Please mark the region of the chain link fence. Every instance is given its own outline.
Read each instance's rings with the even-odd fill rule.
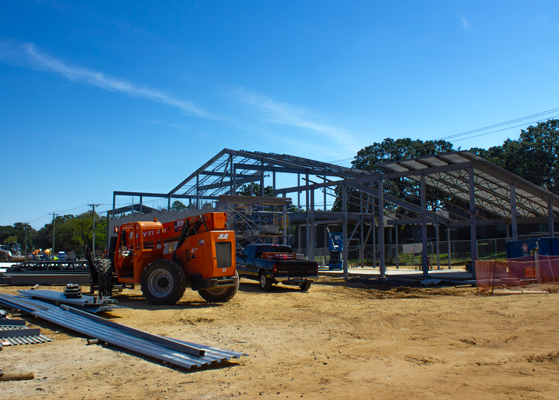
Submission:
[[[431,268],[436,269],[450,269],[454,266],[463,268],[466,264],[471,263],[471,248],[469,240],[445,242],[440,241],[437,248],[437,243],[433,241],[426,244]],[[385,262],[386,266],[421,269],[422,262],[421,243],[415,244],[388,244],[384,245]],[[477,242],[478,259],[494,259],[506,257],[506,238],[481,240]],[[363,266],[378,267],[380,256],[380,246],[366,245],[363,249]],[[353,245],[348,247],[348,266],[353,267],[361,267],[361,247]],[[329,256],[327,248],[314,248],[314,258],[321,265],[328,265]],[[310,249],[301,249],[296,250],[307,257],[310,253]]]

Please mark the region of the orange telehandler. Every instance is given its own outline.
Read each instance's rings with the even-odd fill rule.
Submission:
[[[227,213],[213,212],[165,223],[154,221],[141,221],[125,223],[114,231],[119,234],[111,238],[107,259],[102,259],[97,266],[95,273],[90,269],[92,282],[97,281],[99,295],[110,296],[115,283],[124,285],[140,283],[143,295],[151,304],[174,304],[180,300],[188,286],[195,290],[207,301],[216,302],[225,302],[234,297],[238,289],[239,282],[235,261],[235,234],[226,227]]]

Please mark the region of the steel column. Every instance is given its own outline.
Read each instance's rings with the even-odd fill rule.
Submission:
[[[235,184],[235,178],[236,168],[234,168],[233,161],[233,155],[231,154],[230,153],[229,157],[231,180],[232,184],[230,190],[230,195],[235,195],[235,189],[236,191]]]
[[[260,196],[264,197],[264,172],[262,172],[260,183]],[[261,161],[261,165],[264,166],[264,161]]]
[[[477,243],[476,220],[475,197],[475,179],[474,172],[473,168],[469,168],[468,171],[469,200],[470,220],[471,244],[471,260],[472,276],[474,280],[476,278],[475,269],[475,262],[477,259]]]
[[[399,269],[399,246],[398,229],[397,220],[395,220],[394,228],[395,232],[395,254],[396,268]]]
[[[364,268],[364,225],[363,204],[363,194],[364,193],[360,192],[360,214],[361,212],[360,219],[360,254],[361,268]]]
[[[514,241],[518,240],[517,227],[517,221],[516,202],[515,187],[514,185],[510,185],[510,192],[511,200],[510,198],[511,210],[511,218],[512,236],[512,240]]]
[[[297,191],[297,212],[300,212],[301,207],[300,200],[301,194],[301,190]],[[300,174],[297,174],[297,185],[298,187],[301,186],[300,183]]]
[[[448,266],[450,270],[451,268],[451,250],[450,231],[450,226],[447,226],[447,230],[446,228],[447,234],[447,244],[448,262]]]
[[[298,253],[301,254],[302,252],[302,246],[301,229],[302,225],[297,225],[297,235],[298,249]]]
[[[420,178],[421,204],[421,216],[422,220],[421,225],[422,247],[422,264],[423,278],[426,279],[428,278],[429,267],[427,245],[427,216],[426,197],[425,176],[421,174]]]
[[[376,217],[374,208],[373,207],[372,220],[372,233],[373,253],[373,268],[375,268],[377,263],[376,262],[376,241],[377,243],[376,236],[376,229],[377,231],[376,222]]]
[[[384,232],[384,196],[383,181],[381,178],[378,182],[378,188],[379,210],[379,262],[380,274],[381,278],[386,278],[385,254],[385,250],[384,245],[385,241]]]
[[[315,217],[314,206],[314,190],[311,190],[310,193],[310,230],[309,234],[310,240],[309,259],[314,261],[315,259],[314,245],[315,239],[315,230],[314,232],[315,226],[314,221]]]
[[[440,261],[440,257],[439,238],[439,225],[438,220],[435,224],[436,238],[436,244],[437,260],[437,264],[439,271],[441,268]]]
[[[323,245],[324,251],[323,266],[326,267],[327,263],[327,257],[329,253],[328,240],[328,232],[327,225],[324,225],[324,230],[323,228],[324,234],[324,240]]]
[[[324,195],[323,193],[324,199],[324,211],[327,211],[327,187],[322,188],[324,189]],[[324,176],[324,182],[326,182],[326,176]]]
[[[200,197],[199,180],[199,173],[197,173],[196,178],[196,205],[197,209],[200,209]]]
[[[282,241],[284,245],[288,245],[288,233],[287,212],[287,206],[285,203],[282,207],[283,220],[282,225],[282,232],[283,236]],[[283,193],[283,198],[286,198],[286,193]]]
[[[548,229],[549,235],[550,237],[554,237],[554,220],[553,205],[550,203],[548,203]]]
[[[343,263],[343,274],[344,278],[348,278],[348,261],[347,257],[348,255],[348,251],[347,244],[348,246],[347,235],[347,187],[344,182],[341,187],[342,187],[342,199],[343,221],[343,247],[342,251]]]

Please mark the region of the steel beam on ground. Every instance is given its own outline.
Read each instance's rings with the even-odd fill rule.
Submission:
[[[238,358],[244,354],[208,346],[181,341],[151,334],[105,320],[104,323],[97,320],[94,316],[66,306],[58,307],[44,302],[31,299],[25,299],[0,293],[0,303],[9,307],[21,309],[35,316],[80,333],[88,337],[92,337],[136,353],[179,367],[190,368],[194,366],[198,367],[216,362],[228,360],[233,357]],[[206,353],[196,357],[191,352]],[[190,353],[186,352],[188,348],[192,349]]]
[[[18,328],[13,328],[13,326],[12,325],[12,329],[0,329],[0,338],[15,337],[33,336],[40,335],[40,329],[36,328],[26,328],[22,329]]]
[[[6,272],[1,274],[0,278],[1,282],[7,284],[15,286],[32,286],[37,284],[42,285],[65,285],[70,283],[81,284],[90,284],[89,273],[75,273],[71,274],[67,273],[27,273],[23,272],[19,273],[15,272],[11,273]]]

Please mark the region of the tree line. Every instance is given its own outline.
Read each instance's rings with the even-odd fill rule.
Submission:
[[[73,215],[69,214],[56,216],[54,220],[44,225],[41,229],[37,230],[26,223],[19,222],[12,225],[0,226],[0,243],[16,242],[21,246],[22,252],[25,252],[25,247],[27,243],[27,252],[29,253],[37,249],[47,250],[46,249],[52,248],[55,255],[58,251],[72,251],[78,254],[84,254],[87,248],[91,249],[93,236],[93,216],[95,216],[95,246],[96,250],[103,250],[106,244],[106,240],[107,218],[100,216],[92,211],[88,211],[79,215]],[[53,249],[53,237],[55,246]]]
[[[525,179],[554,193],[559,195],[559,120],[552,119],[521,130],[518,140],[506,139],[503,144],[485,149],[473,147],[469,151]],[[442,140],[426,141],[409,139],[393,139],[387,138],[380,143],[376,143],[359,150],[352,163],[352,168],[369,171],[380,174],[385,172],[380,165],[385,163],[463,150],[459,147],[455,149],[452,143]],[[385,182],[384,187],[386,193],[411,203],[419,205],[420,201],[419,183],[409,178],[396,178]],[[428,208],[434,211],[449,203],[457,209],[467,209],[468,205],[462,201],[431,188],[427,190],[427,198]],[[354,189],[348,188],[348,210],[358,212],[360,207],[360,194]],[[405,215],[409,212],[392,204],[387,206],[387,211]],[[341,212],[341,195],[338,188],[333,209]]]
[[[522,130],[517,140],[508,139],[501,145],[485,149],[473,147],[469,151],[525,179],[554,193],[559,195],[559,120],[551,119]],[[107,218],[90,211],[79,215],[71,215],[57,216],[54,221],[54,231],[52,221],[37,231],[28,224],[21,222],[6,226],[0,226],[0,243],[17,242],[24,250],[26,241],[28,250],[52,248],[54,234],[55,244],[55,253],[61,250],[83,254],[87,248],[92,246],[93,226],[93,218],[95,214],[95,250],[102,250],[105,246],[106,240]],[[381,164],[400,160],[458,151],[462,148],[455,149],[452,143],[443,140],[425,141],[420,140],[387,138],[380,143],[375,143],[358,151],[352,163],[353,168],[370,171],[376,173],[382,173]],[[419,192],[418,183],[406,178],[400,178],[385,182],[384,188],[387,193],[412,203],[419,204]],[[460,200],[448,198],[432,189],[428,189],[428,205],[431,210],[437,210],[443,203],[448,202],[458,208],[467,208],[467,204],[460,204]],[[359,211],[359,194],[356,190],[348,188],[348,211]],[[237,193],[241,195],[260,195],[260,186],[256,183],[251,183],[240,188]],[[341,210],[341,195],[337,192],[333,209],[337,211]],[[179,211],[189,208],[179,201],[174,201],[172,209]],[[265,186],[265,195],[273,196],[272,186]],[[404,213],[408,212],[393,206],[392,213]]]

